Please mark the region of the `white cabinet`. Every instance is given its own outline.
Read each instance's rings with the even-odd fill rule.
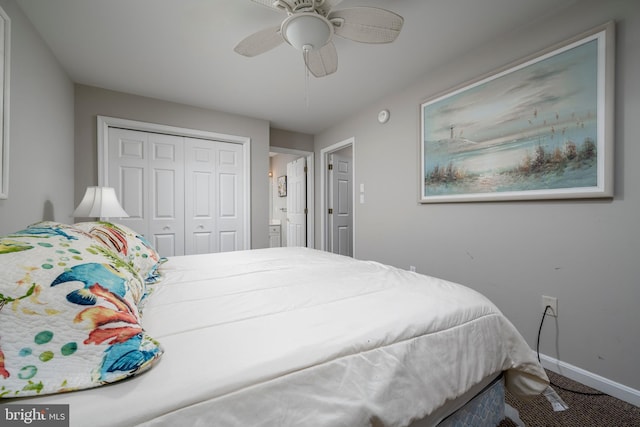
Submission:
[[[273,224],[269,225],[269,247],[280,247],[281,245],[281,225],[277,224],[277,225]]]

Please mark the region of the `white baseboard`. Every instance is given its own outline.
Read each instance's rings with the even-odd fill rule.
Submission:
[[[598,375],[548,356],[540,354],[540,359],[543,367],[553,372],[557,373],[607,394],[636,406],[640,407],[640,391],[610,380]]]

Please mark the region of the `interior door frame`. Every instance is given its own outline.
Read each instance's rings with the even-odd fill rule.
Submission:
[[[308,215],[307,213],[307,247],[311,248],[315,248],[315,240],[314,236],[315,232],[315,194],[314,190],[315,186],[314,181],[315,174],[314,170],[314,152],[301,150],[270,146],[269,151],[274,153],[283,154],[291,154],[306,158],[307,174],[306,194]]]
[[[328,227],[329,221],[327,208],[329,195],[328,188],[328,170],[329,158],[331,154],[347,147],[351,147],[352,153],[352,243],[352,252],[354,259],[356,256],[356,220],[355,185],[355,161],[356,157],[355,142],[355,137],[351,137],[324,148],[320,152],[320,159],[321,163],[320,168],[320,188],[321,195],[320,200],[321,204],[320,208],[321,216],[320,232],[321,238],[321,250],[329,250],[329,234],[331,231]]]
[[[244,166],[244,186],[243,190],[244,204],[244,239],[243,244],[245,249],[251,249],[251,176],[250,145],[251,139],[247,137],[219,133],[138,121],[98,115],[97,120],[98,180],[98,186],[109,186],[108,177],[108,142],[109,128],[123,128],[138,131],[167,134],[171,135],[232,143],[241,144]]]

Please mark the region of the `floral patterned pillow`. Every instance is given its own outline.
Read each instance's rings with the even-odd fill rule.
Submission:
[[[125,262],[86,233],[71,226],[54,223],[39,223],[21,231],[0,238],[0,350],[0,397],[6,398],[55,393],[94,387],[124,379],[144,371],[160,358],[163,352],[158,342],[148,336],[142,328],[137,305],[145,291],[145,284],[138,274]]]
[[[78,228],[88,233],[100,241],[107,247],[116,252],[120,257],[134,268],[147,283],[156,283],[159,279],[158,266],[167,259],[161,257],[146,239],[128,227],[121,224],[117,224],[101,221],[94,222],[74,223],[74,227]]]

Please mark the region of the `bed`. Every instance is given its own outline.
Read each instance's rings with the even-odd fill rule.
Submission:
[[[468,287],[370,261],[362,261],[308,248],[274,248],[161,259],[145,241],[124,226],[99,222],[68,225],[53,223],[38,224],[0,240],[0,267],[20,266],[16,274],[2,274],[0,292],[6,300],[0,318],[0,404],[69,405],[71,426],[174,426],[400,426],[463,425],[455,417],[480,407],[500,421],[505,387],[523,400],[538,395],[548,387],[548,380],[536,357],[517,330],[488,299]],[[55,332],[42,347],[61,348],[73,341],[77,347],[69,357],[58,356],[59,349],[45,363],[33,348],[40,344],[13,342],[41,334],[41,329]],[[109,265],[125,284],[104,285],[110,281],[87,273],[82,265]],[[109,307],[126,308],[134,320],[110,313],[106,322],[98,319]],[[19,378],[30,356],[38,372],[28,379]],[[56,304],[58,313],[50,314],[44,308]],[[62,317],[58,326],[48,326]]]

